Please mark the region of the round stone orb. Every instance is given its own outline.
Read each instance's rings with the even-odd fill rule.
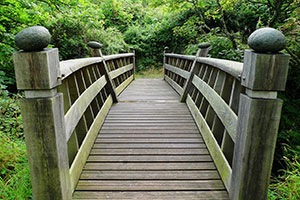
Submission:
[[[269,52],[274,53],[278,52],[282,50],[286,47],[286,43],[287,43],[284,35],[279,31],[275,29],[271,28],[262,28],[255,31],[249,36],[248,41],[248,45],[254,50],[258,52],[264,53],[268,53]]]
[[[95,49],[99,49],[103,46],[98,42],[94,41],[90,41],[90,43],[89,41],[87,45],[91,48]]]
[[[200,43],[198,46],[198,48],[202,49],[210,47],[210,43],[208,42],[203,42],[205,43]]]
[[[45,27],[41,26],[32,26],[34,27],[27,28],[19,32],[15,37],[15,43],[17,47],[25,51],[38,51],[42,50],[49,45],[51,39],[51,35],[47,29]]]

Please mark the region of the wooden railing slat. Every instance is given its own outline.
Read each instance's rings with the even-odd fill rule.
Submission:
[[[177,83],[167,76],[166,75],[165,79],[175,90],[178,94],[182,95],[183,91],[183,90]]]
[[[207,146],[216,166],[225,186],[229,191],[230,185],[232,171],[231,168],[224,155],[213,135],[206,121],[200,112],[192,99],[189,94],[188,94],[186,102],[188,107],[191,112],[200,131],[202,136],[204,139]]]
[[[128,71],[133,69],[133,64],[128,64],[130,65],[127,65],[118,69],[114,70],[110,72],[109,73],[111,77],[111,79],[113,79],[117,77],[122,74],[126,73]]]
[[[216,113],[217,114],[229,133],[233,140],[234,142],[236,138],[236,136],[237,116],[236,115],[226,103],[210,86],[198,77],[194,76],[192,83],[201,93],[207,100]]]
[[[166,69],[178,75],[180,75],[180,76],[185,78],[186,79],[188,78],[189,74],[190,73],[186,71],[177,67],[171,66],[173,65],[166,64],[165,67]]]
[[[96,117],[87,134],[76,156],[72,165],[71,166],[70,170],[71,188],[72,192],[74,191],[83,168],[86,161],[88,157],[90,150],[92,147],[100,129],[111,106],[113,102],[112,103],[112,99],[111,95],[109,95],[102,107],[100,111]]]
[[[77,124],[83,115],[85,111],[91,102],[99,92],[105,85],[107,83],[105,77],[103,76],[99,79],[88,88],[82,94],[73,104],[72,106],[66,114],[65,116],[66,132],[66,136],[67,140],[69,139]]]
[[[132,75],[121,84],[116,88],[116,94],[119,95],[120,95],[120,94],[133,80],[133,75]]]

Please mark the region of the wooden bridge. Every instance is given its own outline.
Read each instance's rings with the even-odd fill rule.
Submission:
[[[282,101],[277,98],[277,91],[284,90],[287,74],[289,56],[281,53],[257,53],[251,50],[246,50],[243,63],[206,57],[210,45],[200,45],[196,56],[191,56],[168,53],[166,47],[164,55],[164,79],[135,79],[135,53],[133,49],[128,53],[115,55],[103,56],[98,44],[90,43],[92,57],[59,62],[58,49],[47,49],[32,52],[22,51],[14,54],[16,76],[18,89],[25,91],[25,98],[21,100],[21,105],[33,190],[34,199],[43,200],[98,199],[229,199],[252,200],[266,199],[281,112]]]

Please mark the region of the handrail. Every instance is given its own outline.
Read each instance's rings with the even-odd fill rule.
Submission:
[[[66,78],[71,74],[76,71],[79,70],[84,67],[94,64],[99,63],[103,61],[103,58],[97,57],[93,57],[95,58],[86,58],[72,59],[60,62],[60,69],[62,77],[62,80]]]
[[[103,56],[103,59],[106,61],[117,59],[122,58],[130,57],[134,56],[134,53],[124,53],[120,54],[116,54]]]
[[[240,80],[242,71],[243,69],[243,63],[223,59],[211,58],[198,57],[197,60],[198,63],[206,64],[217,68],[229,74],[239,80]]]

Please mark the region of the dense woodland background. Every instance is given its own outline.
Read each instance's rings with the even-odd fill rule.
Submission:
[[[219,58],[242,61],[244,49],[247,48],[247,38],[255,29],[263,27],[272,27],[282,31],[288,40],[288,46],[285,51],[291,55],[289,73],[286,92],[280,93],[280,97],[284,100],[283,114],[281,122],[269,194],[269,199],[300,199],[300,37],[300,0],[0,0],[0,152],[0,199],[31,199],[31,190],[30,179],[23,133],[22,118],[17,100],[22,94],[17,93],[15,82],[12,56],[13,52],[18,51],[14,43],[14,35],[23,29],[35,25],[42,25],[49,29],[52,35],[51,47],[59,48],[61,60],[90,56],[86,43],[92,39],[103,44],[103,54],[109,54],[128,51],[131,45],[136,49],[138,63],[137,70],[141,73],[150,69],[155,71],[162,67],[162,53],[165,46],[169,47],[172,52],[184,54],[195,54],[199,43],[209,41],[211,45],[209,56]]]

